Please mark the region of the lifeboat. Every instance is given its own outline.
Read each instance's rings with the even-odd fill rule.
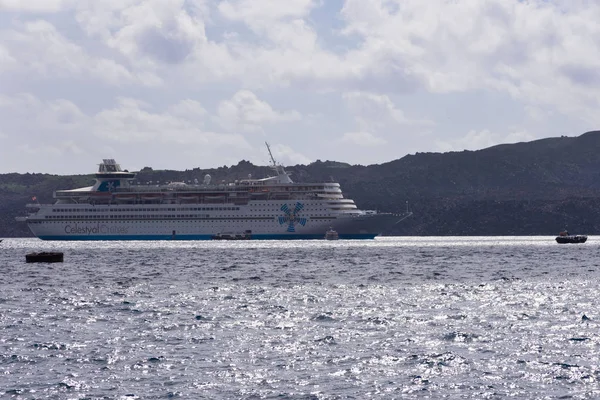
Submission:
[[[197,203],[199,198],[196,194],[195,196],[178,196],[178,199],[183,202],[192,202]]]
[[[162,199],[162,195],[160,194],[144,194],[146,195],[142,195],[141,198],[143,200],[158,200]]]
[[[135,195],[115,195],[115,196],[114,200],[119,203],[130,203],[135,201],[137,196]]]

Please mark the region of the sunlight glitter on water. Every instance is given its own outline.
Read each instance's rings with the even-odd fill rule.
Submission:
[[[29,398],[33,389],[37,398],[165,398],[266,398],[279,396],[305,398],[455,398],[561,397],[592,398],[600,395],[597,385],[600,369],[598,327],[600,267],[596,259],[599,242],[591,238],[585,245],[565,246],[556,244],[553,237],[433,238],[401,237],[368,241],[218,242],[43,242],[35,239],[5,240],[0,254],[4,273],[0,277],[0,389],[11,398]],[[23,263],[26,251],[43,249],[64,249],[66,262],[56,265]]]

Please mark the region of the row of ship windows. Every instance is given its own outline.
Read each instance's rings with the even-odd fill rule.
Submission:
[[[239,211],[241,207],[180,207],[176,208],[131,208],[127,209],[115,208],[105,209],[101,208],[81,209],[53,208],[52,211],[61,213],[68,212],[133,212],[157,212],[164,211],[162,212],[185,211]],[[257,206],[252,208],[272,210],[275,211],[279,211],[281,207],[275,207]],[[318,209],[310,207],[306,207],[305,210],[320,211],[326,211],[327,209],[320,208]],[[336,209],[335,207],[330,209]]]
[[[341,193],[341,189],[336,187],[332,188],[316,187],[277,187],[272,189],[262,188],[258,188],[255,190],[263,191],[267,192],[268,191],[275,193],[280,192],[297,192],[315,194]],[[254,191],[251,188],[250,192]]]
[[[241,207],[198,207],[196,208],[146,208],[124,209],[83,209],[79,210],[75,209],[53,209],[52,212],[100,212],[104,213],[109,212],[155,212],[192,211],[239,211]],[[260,207],[256,207],[256,209],[264,212],[270,210],[279,212],[281,208]],[[325,208],[315,209],[317,208],[306,207],[303,212],[313,211],[329,211]],[[331,207],[329,210],[341,210],[346,208],[341,208]],[[104,218],[109,216],[103,214]],[[95,218],[95,216],[90,216],[91,218]]]
[[[158,220],[143,221],[135,220],[120,220],[116,221],[110,221],[116,223],[157,223],[164,224],[164,221]],[[223,219],[217,223],[215,222],[205,222],[205,224],[218,226],[224,223],[233,222],[239,223],[239,219]],[[65,223],[61,221],[30,221],[27,223],[34,224],[48,224]],[[256,223],[261,222],[267,224],[264,220],[266,219],[248,219],[244,222],[252,223]],[[177,222],[179,223],[184,222],[195,223],[198,221],[192,220],[181,220]],[[328,221],[333,221],[334,218],[324,218],[321,220]],[[272,225],[272,220],[267,223]]]
[[[149,219],[172,218],[208,218],[211,216],[207,214],[195,214],[197,215],[185,214],[161,215],[160,216],[154,215],[148,215],[144,214],[142,215],[91,215],[87,216],[75,215],[45,216],[46,219],[73,220],[101,219]]]
[[[179,219],[183,218],[204,219],[208,218],[213,219],[234,218],[237,220],[244,220],[253,218],[270,219],[281,217],[282,216],[276,216],[264,214],[256,215],[249,217],[240,217],[228,215],[222,216],[212,216],[209,214],[183,214],[161,215],[155,215],[141,214],[139,215],[90,215],[86,216],[78,215],[61,215],[53,216],[55,215],[44,216],[45,219],[62,220],[79,220],[112,219],[122,220],[125,219],[154,219],[158,220],[165,219]],[[323,214],[314,214],[312,215],[307,215],[306,218],[317,217],[325,217],[329,215]]]
[[[232,210],[239,211],[240,207],[180,207],[176,208],[130,208],[126,209],[116,208],[104,209],[100,208],[82,209],[71,209],[53,208],[52,212],[105,212],[109,211],[114,212],[121,212],[144,211],[142,212],[173,211],[221,211],[225,210],[234,211]]]

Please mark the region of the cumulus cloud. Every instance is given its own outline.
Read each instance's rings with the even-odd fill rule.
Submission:
[[[132,73],[124,66],[109,58],[91,56],[85,49],[69,40],[57,30],[55,26],[44,20],[33,20],[18,25],[12,29],[0,31],[0,36],[4,41],[4,46],[0,51],[0,58],[7,59],[9,62],[1,67],[18,75],[31,77],[35,80],[61,78],[97,79],[110,84],[136,83],[147,84],[155,83],[158,78],[153,78],[148,75],[137,75]]]
[[[208,18],[207,9],[201,0],[188,8],[184,0],[128,0],[122,1],[85,2],[77,5],[76,18],[81,27],[90,37],[98,39],[105,45],[118,51],[132,63],[145,68],[156,68],[156,64],[178,64],[184,62],[207,42],[204,18]]]
[[[433,93],[446,93],[476,90],[502,90],[522,101],[535,105],[550,105],[567,114],[578,114],[593,121],[599,120],[590,110],[599,106],[600,96],[597,91],[589,91],[590,84],[597,87],[599,83],[595,72],[600,62],[589,55],[597,52],[598,46],[594,38],[600,33],[600,25],[593,23],[600,15],[600,6],[594,3],[575,2],[564,5],[540,0],[526,1],[492,1],[484,2],[469,0],[451,2],[439,0],[425,2],[414,0],[399,2],[378,0],[367,2],[359,0],[347,0],[341,13],[347,23],[342,33],[361,37],[363,52],[399,60],[421,87]]]
[[[364,129],[378,129],[388,125],[412,125],[429,126],[434,125],[432,121],[407,118],[402,110],[397,108],[389,96],[363,92],[349,92],[343,94],[342,98],[355,116],[355,118],[359,126]]]
[[[148,57],[169,64],[179,63],[185,60],[193,51],[195,47],[206,41],[203,21],[194,18],[181,8],[183,4],[183,0],[162,0],[158,1],[148,1],[128,7],[120,11],[122,26],[108,39],[108,44],[129,57]]]
[[[368,132],[348,132],[343,135],[342,141],[354,144],[360,146],[376,146],[385,144],[386,140],[379,138]]]
[[[443,141],[444,140],[436,140],[435,142],[438,151],[446,152],[451,151],[474,150],[491,147],[499,144],[523,142],[534,140],[535,138],[532,134],[526,131],[514,131],[504,134],[493,132],[487,129],[485,129],[480,131],[472,130],[468,132],[463,136],[456,139]]]
[[[290,147],[279,143],[271,145],[271,149],[274,156],[278,164],[287,165],[294,165],[301,164],[306,165],[314,161],[299,152],[296,151]]]
[[[131,98],[119,98],[116,107],[103,110],[91,118],[94,134],[103,139],[125,143],[141,143],[150,142],[158,144],[175,144],[185,146],[203,145],[248,148],[247,142],[239,135],[210,132],[201,129],[196,119],[203,117],[203,107],[198,103],[191,101],[185,101],[172,106],[165,112],[153,112],[148,104]]]
[[[301,115],[296,110],[279,112],[274,110],[268,103],[259,99],[253,92],[246,90],[241,90],[234,94],[230,100],[223,101],[219,104],[217,114],[218,123],[223,127],[231,131],[239,130],[243,132],[251,132],[262,131],[263,125],[285,122],[295,121],[301,119]]]
[[[13,69],[18,66],[17,60],[13,57],[11,55],[7,48],[1,45],[0,46],[0,72],[1,72]]]
[[[316,6],[315,0],[290,0],[282,2],[267,0],[224,0],[219,3],[218,8],[219,12],[226,18],[237,21],[242,21],[251,26],[255,27],[260,25],[263,29],[265,24],[287,20],[292,20],[305,17],[309,15],[311,9]]]
[[[0,0],[0,11],[30,12],[35,13],[50,13],[57,12],[73,1],[71,0]]]
[[[0,96],[0,117],[4,122],[3,131],[9,143],[1,151],[2,156],[25,169],[29,164],[39,167],[38,171],[48,169],[45,158],[28,160],[21,159],[8,149],[15,147],[28,154],[44,155],[55,161],[69,157],[69,169],[76,165],[87,170],[90,157],[102,158],[108,155],[99,153],[99,148],[110,149],[117,152],[110,157],[125,156],[128,162],[143,164],[142,160],[165,162],[165,154],[169,154],[168,160],[173,161],[172,154],[179,154],[178,163],[181,168],[197,166],[199,156],[219,165],[219,159],[214,156],[220,148],[240,157],[252,148],[241,135],[215,132],[204,128],[199,121],[206,117],[206,112],[200,104],[192,100],[185,100],[172,105],[159,112],[149,103],[131,98],[119,98],[113,107],[104,109],[94,114],[85,113],[79,107],[65,99],[43,101],[31,94],[20,94],[15,96]],[[143,146],[144,152],[139,151],[139,146]]]
[[[344,0],[340,2],[309,0],[270,1],[264,0],[129,0],[78,1],[72,0],[0,0],[0,8],[7,16],[0,21],[0,93],[18,104],[3,122],[2,132],[10,138],[19,131],[31,150],[44,141],[30,123],[42,126],[65,143],[63,150],[75,156],[104,147],[136,146],[154,153],[154,146],[169,144],[168,136],[155,127],[176,133],[172,142],[182,147],[185,140],[200,146],[220,143],[233,149],[226,160],[249,159],[237,144],[277,135],[294,152],[314,159],[335,157],[350,162],[381,162],[418,150],[473,148],[516,138],[534,138],[595,128],[600,122],[600,61],[592,55],[599,53],[600,3],[586,1],[506,0]],[[368,144],[378,146],[373,154],[358,150]],[[31,116],[36,115],[19,124],[12,115]],[[89,143],[100,138],[106,141],[93,150]],[[317,124],[305,116],[321,115]]]
[[[414,137],[415,133],[421,132],[434,126],[434,122],[427,120],[413,119],[406,116],[404,112],[396,106],[389,96],[363,92],[347,92],[342,95],[343,100],[354,120],[355,130],[343,134],[340,141],[347,144],[362,147],[382,146],[391,142],[396,143],[401,142],[405,144],[413,142],[406,137]]]

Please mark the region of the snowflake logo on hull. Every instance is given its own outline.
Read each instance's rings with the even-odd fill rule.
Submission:
[[[304,207],[301,203],[297,202],[293,210],[286,204],[281,205],[281,209],[286,215],[278,217],[280,225],[287,224],[287,232],[295,232],[295,225],[298,223],[303,226],[305,226],[307,222],[307,218],[299,217],[298,214]]]

